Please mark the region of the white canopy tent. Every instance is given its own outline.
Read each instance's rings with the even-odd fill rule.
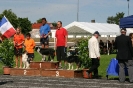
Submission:
[[[96,23],[82,22],[77,22],[75,21],[71,23],[64,27],[67,29],[69,35],[70,34],[75,35],[79,34],[82,35],[87,35],[85,34],[90,35],[91,35],[96,31],[97,31],[102,35],[120,35],[120,30],[119,26],[115,24],[101,23]],[[132,29],[128,29],[127,31],[127,35],[132,32],[133,32],[133,30]]]
[[[82,22],[77,22],[75,21],[71,23],[64,27],[67,29],[69,35],[70,34],[75,35],[75,36],[79,34],[82,35],[91,35],[96,31],[97,31],[101,34],[99,35],[107,35],[107,41],[110,34],[111,35],[116,35],[114,36],[120,35],[120,30],[119,26],[115,24],[101,23],[96,23]],[[133,34],[133,29],[127,29],[127,35],[132,32]],[[108,47],[108,42],[107,44],[107,49]],[[108,50],[108,54],[109,56],[109,52]]]

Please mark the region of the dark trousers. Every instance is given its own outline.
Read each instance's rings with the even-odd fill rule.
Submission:
[[[66,58],[66,50],[65,46],[58,46],[56,50],[57,57],[57,61],[61,62],[59,61],[64,60],[65,62]]]
[[[128,70],[129,80],[131,82],[133,82],[133,60],[118,60],[119,68],[119,81],[124,82],[126,78],[125,75],[125,68],[126,66]]]
[[[98,70],[99,64],[100,66],[99,59],[97,58],[91,58],[92,60],[92,65],[90,69],[88,70],[88,74],[89,73],[93,72],[94,73],[94,77],[98,77]]]

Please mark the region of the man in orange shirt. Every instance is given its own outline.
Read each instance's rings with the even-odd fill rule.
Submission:
[[[14,36],[13,40],[14,44],[14,53],[16,57],[16,61],[15,59],[16,64],[15,68],[19,67],[18,66],[18,58],[20,58],[20,67],[18,68],[22,68],[22,46],[24,42],[24,35],[22,34],[21,33],[19,28],[17,28],[16,33]]]
[[[31,37],[31,35],[32,34],[28,33],[26,35],[25,43],[24,41],[25,50],[27,51],[29,60],[27,61],[33,61],[34,55],[35,42],[34,41]]]

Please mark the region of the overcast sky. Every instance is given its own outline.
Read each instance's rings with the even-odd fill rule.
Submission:
[[[6,9],[12,9],[13,12],[19,17],[28,17],[29,19],[32,23],[36,22],[39,18],[46,17],[49,23],[50,22],[59,21],[59,20],[63,22],[63,26],[65,26],[70,23],[74,21],[77,21],[77,4],[78,0],[0,0],[0,13],[1,13]],[[128,4],[127,0],[79,0],[79,21],[82,22],[89,22],[94,19],[97,21],[95,22],[104,23],[105,23],[107,19],[108,16],[115,16],[116,13],[120,12],[124,12],[126,17],[127,15],[128,17]],[[130,0],[129,4],[130,8],[129,8],[130,14],[131,15],[133,15],[133,9],[130,9],[133,8],[133,0]]]

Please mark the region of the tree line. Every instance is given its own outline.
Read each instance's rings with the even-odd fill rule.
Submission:
[[[20,29],[21,27],[21,31],[24,35],[25,34],[31,31],[32,30],[31,25],[32,25],[30,21],[29,22],[28,18],[24,18],[18,17],[17,16],[14,12],[13,13],[11,9],[7,10],[4,10],[0,15],[0,20],[4,17],[2,16],[6,16],[6,17],[13,26],[15,29],[19,27]]]
[[[0,14],[0,18],[1,20],[3,16],[6,16],[7,18],[11,23],[16,30],[17,27],[21,28],[21,32],[24,34],[25,34],[31,31],[32,29],[32,25],[31,20],[30,22],[28,18],[24,18],[18,17],[17,16],[14,12],[13,13],[11,9],[7,10],[5,10]],[[125,13],[121,12],[116,13],[116,16],[109,16],[107,19],[107,23],[114,24],[120,25],[119,24],[120,17],[121,18],[123,18]],[[55,27],[57,26],[57,25],[55,21],[51,24]],[[37,23],[41,23],[41,19],[40,17],[37,21]]]

